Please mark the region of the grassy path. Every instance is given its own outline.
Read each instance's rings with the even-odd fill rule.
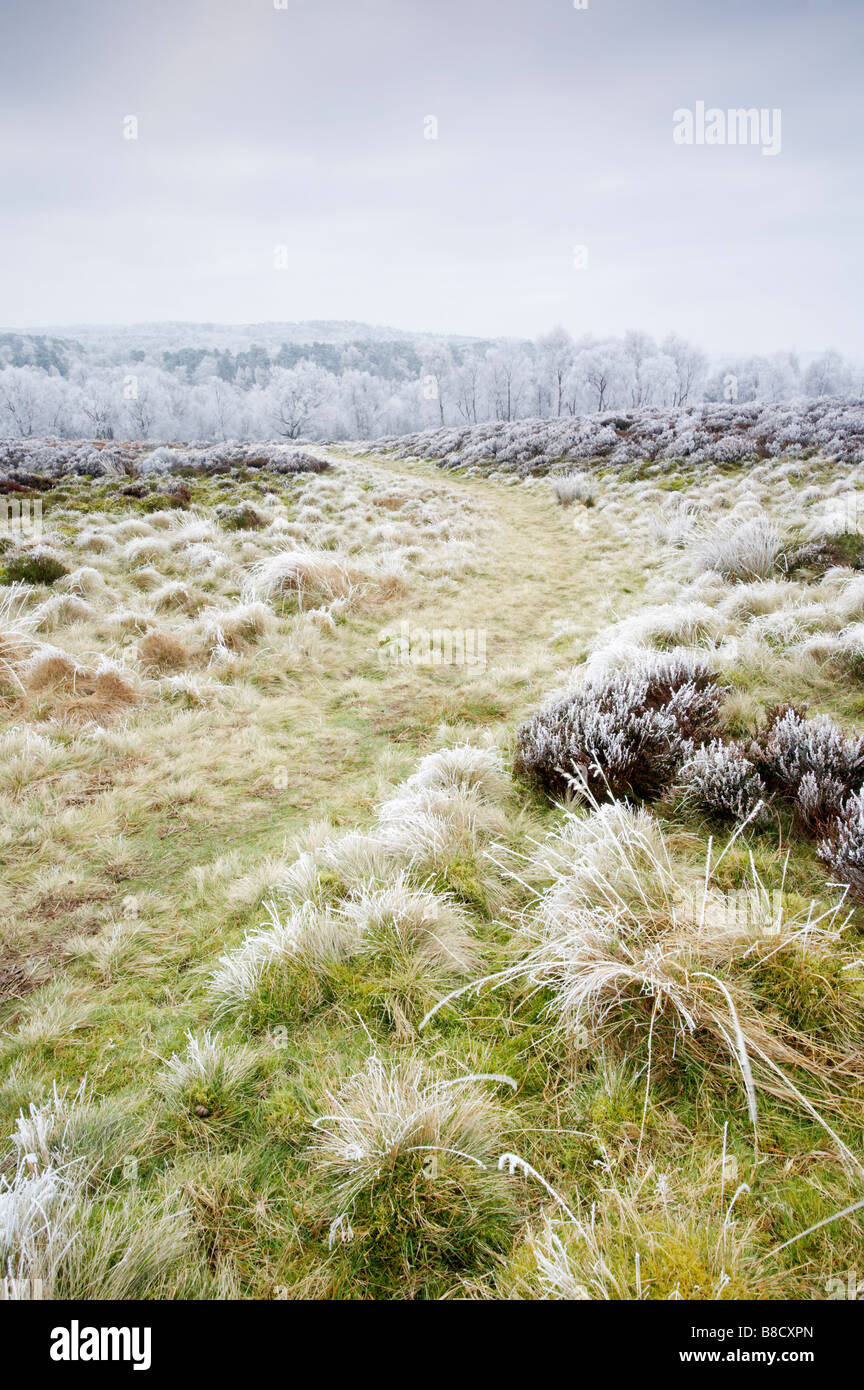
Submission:
[[[164,624],[198,656],[189,684],[142,680],[136,707],[102,729],[63,727],[38,702],[29,712],[36,744],[20,743],[20,712],[5,721],[20,750],[6,765],[0,845],[0,1127],[11,1136],[20,1110],[87,1085],[68,1143],[97,1169],[92,1199],[76,1216],[82,1258],[67,1286],[82,1296],[393,1298],[536,1293],[538,1275],[523,1234],[549,1216],[548,1191],[536,1182],[468,1177],[454,1206],[452,1182],[430,1190],[416,1164],[359,1215],[358,1240],[330,1249],[334,1194],[309,1158],[317,1118],[348,1075],[368,1079],[370,1051],[398,1070],[418,1058],[438,1076],[512,1076],[487,1166],[505,1149],[520,1153],[582,1212],[596,1202],[606,1296],[731,1297],[819,1296],[833,1270],[855,1265],[856,1226],[828,1227],[790,1249],[782,1275],[759,1262],[768,1250],[842,1209],[857,1193],[811,1116],[762,1092],[758,1152],[736,1067],[658,1020],[649,1075],[645,1070],[645,1023],[637,1007],[580,1057],[552,1034],[541,996],[515,987],[468,996],[420,1035],[399,1000],[416,999],[416,962],[341,957],[320,995],[282,983],[255,1015],[219,1015],[210,985],[216,964],[264,920],[273,883],[297,855],[292,840],[323,820],[336,831],[370,827],[380,805],[433,747],[493,737],[507,753],[515,728],[584,656],[597,631],[638,606],[663,560],[606,512],[560,509],[546,486],[506,485],[385,458],[353,459],[332,451],[333,472],[274,487],[256,476],[198,485],[187,552],[137,514],[97,497],[92,566],[86,578],[97,610],[52,637],[89,662],[95,642],[132,665],[142,621]],[[277,604],[258,634],[225,657],[200,643],[207,618],[135,608],[167,578],[237,612],[251,564],[280,547],[306,544],[375,567],[394,545],[406,558],[400,581],[374,583],[347,606],[309,617]],[[776,950],[762,986],[768,1017],[817,1018],[841,1049],[861,1008],[846,958],[783,959]],[[506,959],[524,892],[478,852],[437,865],[427,881],[465,914],[484,969]],[[485,633],[485,666],[382,661],[382,640],[406,625],[410,633],[446,629]],[[551,809],[509,781],[489,813],[517,855],[549,824]],[[673,816],[663,827],[677,870],[701,884],[707,828]],[[271,509],[267,534],[205,532],[216,505],[229,499]],[[811,852],[792,846],[791,887],[819,894],[824,880]],[[725,858],[716,888],[738,891],[752,868],[743,839]],[[768,832],[753,844],[759,872],[774,887],[783,856]],[[836,1093],[824,1100],[853,1151],[861,1138]],[[159,1213],[181,1204],[183,1240],[168,1238]],[[139,1231],[145,1257],[123,1263],[128,1230]],[[80,520],[66,498],[65,532],[73,548]],[[747,1182],[728,1227],[723,1195]],[[215,579],[201,570],[217,548]],[[825,970],[839,1008],[828,1010]],[[332,901],[342,911],[350,875]],[[402,860],[387,864],[391,887]],[[356,1104],[374,1115],[375,1097]]]
[[[383,459],[363,460],[389,491],[420,478],[475,505],[474,561],[459,578],[413,576],[405,593],[377,612],[352,614],[308,665],[282,661],[278,645],[257,655],[235,709],[144,711],[137,720],[142,735],[130,757],[121,743],[83,761],[71,749],[62,769],[28,790],[33,815],[14,833],[19,800],[6,833],[3,944],[7,1074],[0,1095],[5,1125],[47,1083],[76,1084],[85,1074],[99,1091],[136,1083],[155,1063],[141,1041],[164,1057],[181,1043],[185,1027],[208,1021],[204,968],[251,923],[246,907],[227,908],[223,894],[196,888],[195,872],[229,855],[237,873],[283,851],[286,840],[319,817],[347,826],[367,822],[383,786],[406,776],[440,727],[509,729],[542,698],[556,670],[566,667],[584,639],[632,600],[642,581],[643,561],[622,555],[619,543],[600,519],[588,542],[574,534],[570,513],[557,507],[545,488],[506,487]],[[483,671],[454,666],[382,666],[378,654],[379,634],[404,622],[416,628],[485,629],[488,666]],[[106,921],[132,924],[114,947],[87,954],[86,940],[101,941]],[[549,642],[556,625],[569,625],[566,639]],[[330,456],[350,472],[353,462]]]

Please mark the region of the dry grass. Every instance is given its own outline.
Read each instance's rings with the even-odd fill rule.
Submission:
[[[0,1260],[65,1297],[363,1297],[820,1298],[834,1268],[860,1265],[860,1235],[847,1213],[858,1198],[864,997],[857,911],[829,886],[813,845],[792,834],[786,802],[728,841],[690,800],[556,806],[510,775],[514,732],[550,690],[671,659],[708,673],[723,693],[719,737],[748,738],[777,700],[807,701],[853,731],[863,598],[861,575],[846,567],[785,579],[772,525],[793,545],[833,524],[834,484],[819,462],[763,463],[746,472],[591,470],[591,506],[559,508],[547,487],[506,487],[378,459],[315,476],[191,479],[192,510],[143,512],[106,485],[60,480],[46,541],[69,572],[50,589],[22,584],[0,590],[0,789],[3,794],[0,973],[0,1116],[11,1146],[0,1164]],[[378,632],[406,619],[412,627],[486,628],[487,668],[380,666]],[[747,545],[693,577],[691,545],[759,526]]]
[[[138,644],[136,650],[137,659],[145,670],[157,672],[179,670],[191,664],[195,656],[194,650],[173,633],[152,629]]]
[[[263,560],[251,568],[247,582],[247,592],[252,600],[278,599],[290,594],[297,596],[300,601],[312,599],[319,600],[348,599],[354,595],[361,581],[359,575],[337,561],[329,553],[297,549],[280,552]]]
[[[734,525],[722,526],[702,534],[690,545],[695,572],[711,570],[728,579],[749,582],[767,579],[773,572],[782,541],[780,529],[772,518],[757,516]]]

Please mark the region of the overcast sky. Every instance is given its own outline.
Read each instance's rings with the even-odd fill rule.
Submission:
[[[569,0],[275,0],[151,0],[0,0],[0,186],[3,200],[0,323],[17,326],[171,320],[238,322],[315,318],[353,319],[437,332],[532,335],[560,322],[573,332],[678,331],[711,349],[862,350],[862,134],[861,65],[864,7],[860,0],[594,0],[582,11]],[[782,109],[782,149],[769,157],[757,146],[684,146],[673,143],[673,111],[706,106]],[[138,140],[124,139],[124,117],[138,119]],[[574,246],[587,247],[587,269],[574,268]],[[428,115],[438,121],[438,140],[423,138]]]

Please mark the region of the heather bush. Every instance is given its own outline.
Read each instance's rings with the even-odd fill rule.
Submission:
[[[805,571],[818,576],[835,567],[849,567],[857,570],[864,568],[864,538],[859,533],[847,531],[835,536],[809,542],[791,549],[784,557],[784,567],[790,575]]]
[[[275,472],[288,474],[303,473],[320,473],[328,471],[331,466],[328,461],[301,451],[281,452],[269,455],[267,461],[267,466]],[[252,467],[252,460],[248,461]]]
[[[859,789],[864,776],[864,737],[847,736],[826,714],[807,719],[803,710],[790,705],[770,712],[763,728],[758,731],[749,751],[750,756],[769,788],[792,800],[803,824],[812,831],[820,830],[841,813],[849,796]]]
[[[651,407],[557,418],[486,422],[470,426],[452,426],[377,439],[374,448],[392,450],[398,458],[430,458],[443,468],[474,467],[487,473],[492,465],[528,474],[547,471],[551,460],[564,460],[574,468],[608,454],[613,465],[630,461],[687,458],[696,463],[713,458],[733,462],[768,454],[777,456],[817,452],[851,463],[860,461],[864,434],[864,414],[859,403],[824,398],[803,402],[707,402],[679,407]]]
[[[768,793],[760,774],[737,742],[727,742],[717,739],[698,748],[682,766],[678,775],[678,788],[683,801],[716,818],[744,821],[751,817],[755,820],[759,817],[758,806],[765,803]]]
[[[518,733],[516,769],[556,796],[587,794],[600,800],[627,797],[653,799],[664,791],[694,744],[710,738],[716,728],[723,693],[709,664],[687,653],[674,652],[666,656],[645,659],[628,669],[587,679],[582,686],[541,710]]]
[[[848,884],[856,897],[864,898],[864,788],[848,798],[839,815],[818,847],[819,855],[841,882]]]
[[[137,459],[137,471],[139,476],[146,477],[167,473],[179,466],[185,461],[181,451],[165,447],[159,447]]]

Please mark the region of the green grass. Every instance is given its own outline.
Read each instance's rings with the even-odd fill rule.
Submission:
[[[411,569],[403,592],[374,610],[350,609],[303,654],[291,646],[298,619],[286,609],[275,632],[222,671],[208,672],[222,693],[204,708],[151,691],[99,741],[65,727],[44,770],[37,765],[12,785],[4,834],[0,1126],[10,1136],[20,1110],[86,1080],[92,1100],[75,1142],[95,1165],[81,1239],[84,1267],[102,1269],[92,1247],[133,1209],[141,1229],[151,1228],[168,1197],[184,1212],[186,1236],[162,1263],[149,1256],[136,1291],[146,1297],[339,1298],[536,1297],[541,1288],[534,1238],[563,1209],[535,1177],[497,1172],[499,1151],[523,1157],[583,1221],[595,1203],[612,1296],[763,1298],[821,1298],[829,1278],[861,1262],[858,1218],[831,1224],[773,1257],[773,1248],[856,1199],[860,1187],[812,1116],[768,1087],[760,1088],[757,1148],[740,1079],[727,1053],[681,1046],[663,1019],[653,1033],[650,1072],[644,1009],[625,1010],[620,1024],[573,1051],[550,1028],[550,993],[513,982],[460,996],[417,1030],[430,998],[398,959],[343,960],[319,978],[273,976],[242,1014],[217,1018],[209,983],[218,959],[263,922],[270,885],[261,863],[292,858],[285,844],[321,817],[343,830],[370,826],[378,803],[436,744],[493,735],[507,751],[516,728],[606,624],[638,607],[665,562],[652,548],[630,543],[596,507],[583,534],[544,489],[499,488],[424,466],[365,460],[360,497],[412,488],[451,495],[456,514],[468,509],[473,555],[459,576]],[[418,1057],[435,1077],[504,1076],[516,1083],[477,1082],[497,1115],[484,1163],[446,1152],[432,1176],[421,1154],[399,1152],[349,1208],[316,1157],[320,1116],[373,1055],[394,1068]],[[768,1021],[800,1033],[845,1065],[860,1048],[861,973],[847,968],[861,941],[857,915],[844,939],[813,954],[759,947],[745,973]],[[459,902],[475,932],[486,974],[511,963],[513,934],[535,887],[523,862],[486,842],[477,854],[451,854],[428,884]],[[804,699],[848,722],[862,718],[864,693],[780,655],[731,669],[730,731],[742,731],[772,702]],[[753,868],[770,889],[782,884],[791,905],[827,897],[823,867],[783,814],[730,849],[713,881],[719,893],[745,887]],[[486,628],[488,668],[381,668],[375,653],[379,630],[404,618],[414,626]],[[152,499],[119,498],[115,485],[61,485],[46,498],[47,520],[68,538],[95,518],[147,517]],[[853,1153],[861,1150],[860,1076],[851,1067],[838,1091],[794,1074]],[[558,818],[555,809],[515,781],[502,808],[511,843],[528,850]],[[655,808],[679,862],[697,877],[713,825],[679,813],[671,799]],[[259,506],[267,484],[255,478],[188,480],[195,511]],[[208,1029],[225,1056],[202,1076],[170,1069]],[[316,480],[275,481],[291,523]],[[135,598],[134,576],[108,556],[105,573],[124,603]],[[4,727],[28,719],[43,734],[50,727],[4,690]],[[216,602],[237,601],[236,579],[195,577]],[[100,1296],[118,1259],[110,1254],[98,1288],[78,1270],[68,1287]],[[51,640],[93,648],[96,620]],[[567,1236],[577,1283],[596,1277]],[[350,540],[359,510],[325,518]],[[688,472],[656,483],[667,492],[698,485]],[[723,1236],[726,1208],[740,1182],[734,1220]]]

